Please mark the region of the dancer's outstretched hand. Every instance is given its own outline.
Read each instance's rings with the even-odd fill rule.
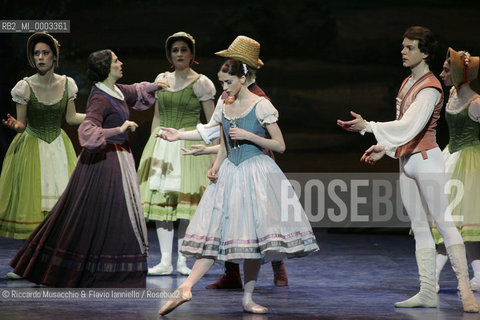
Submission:
[[[201,144],[197,145],[193,145],[189,146],[192,148],[190,150],[186,148],[183,147],[181,148],[184,153],[182,154],[187,155],[192,155],[197,156],[206,154],[208,153],[205,153],[206,146]]]
[[[380,160],[385,154],[385,150],[383,146],[379,144],[375,145],[373,145],[365,151],[365,152],[359,161],[363,161],[369,164],[374,165],[376,161]]]
[[[337,125],[341,126],[344,130],[355,132],[359,132],[365,129],[366,127],[366,122],[362,117],[361,115],[356,113],[350,110],[350,114],[355,118],[353,120],[347,121],[337,120]]]
[[[170,142],[175,141],[180,139],[180,133],[177,129],[171,128],[161,127],[161,131],[162,130],[160,133],[156,134],[156,137],[159,137]]]

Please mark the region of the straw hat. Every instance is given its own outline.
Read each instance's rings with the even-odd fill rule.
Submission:
[[[32,34],[27,41],[27,57],[29,64],[32,68],[36,68],[34,60],[34,49],[35,45],[39,42],[43,42],[49,45],[53,51],[55,49],[56,63],[56,67],[60,66],[59,65],[59,51],[60,45],[58,41],[54,37],[47,33],[43,32],[37,32]]]
[[[450,67],[452,80],[453,84],[457,87],[465,83],[468,83],[478,78],[479,68],[479,56],[470,56],[468,65],[465,65],[464,60],[464,52],[458,52],[449,47],[447,53],[447,60],[450,56]]]
[[[255,40],[245,36],[240,35],[231,43],[228,49],[214,53],[219,56],[236,59],[246,64],[251,67],[256,69],[260,69],[264,64],[259,58],[260,48],[260,44]]]
[[[179,40],[184,41],[188,44],[191,49],[192,53],[192,59],[190,64],[192,64],[195,58],[196,49],[195,48],[195,41],[193,37],[189,34],[185,32],[176,32],[167,38],[165,44],[166,56],[168,61],[172,64],[173,64],[171,57],[170,50],[173,43],[174,42]]]

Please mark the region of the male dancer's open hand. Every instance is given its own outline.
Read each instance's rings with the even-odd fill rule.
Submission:
[[[365,151],[360,160],[372,165],[374,165],[376,161],[380,160],[385,154],[385,150],[383,146],[379,144],[375,145],[373,145]]]
[[[341,126],[344,130],[355,132],[359,132],[365,129],[366,127],[366,122],[362,117],[361,115],[356,113],[350,110],[350,114],[355,118],[353,120],[347,121],[337,120],[337,125]]]

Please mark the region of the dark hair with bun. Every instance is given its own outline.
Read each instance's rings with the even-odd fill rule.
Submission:
[[[227,58],[220,68],[220,72],[228,73],[230,75],[239,77],[246,76],[243,66],[243,64],[241,61],[233,59],[234,58]]]
[[[100,82],[106,79],[110,73],[112,60],[112,51],[109,49],[105,49],[103,50],[97,51],[90,54],[88,58],[88,66],[87,75],[90,80],[96,82]]]

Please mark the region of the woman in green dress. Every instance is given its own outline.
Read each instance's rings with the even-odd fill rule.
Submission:
[[[213,113],[214,105],[215,88],[213,84],[206,76],[196,73],[191,67],[195,57],[195,40],[190,34],[183,32],[177,32],[167,38],[165,45],[167,58],[174,68],[174,72],[167,72],[159,74],[155,80],[157,82],[163,79],[168,81],[169,89],[158,92],[152,124],[151,135],[144,149],[140,162],[138,172],[143,210],[146,218],[155,221],[161,254],[161,262],[148,270],[148,275],[168,275],[173,272],[172,259],[172,250],[174,233],[174,222],[178,221],[177,239],[179,249],[182,244],[186,228],[196,209],[202,195],[209,183],[206,173],[210,166],[210,157],[182,157],[182,147],[189,149],[192,144],[199,144],[194,141],[177,141],[172,143],[155,137],[163,127],[170,127],[182,131],[194,130],[199,122],[202,109],[208,121]],[[187,275],[191,272],[186,263],[186,259],[179,251],[176,268],[177,274]]]
[[[449,198],[453,218],[465,243],[466,251],[475,276],[469,281],[473,291],[480,291],[480,201],[479,195],[480,187],[480,142],[479,138],[480,126],[480,97],[478,93],[480,88],[478,80],[480,60],[478,56],[472,58],[467,52],[454,50],[449,47],[441,76],[446,87],[451,87],[449,99],[446,105],[445,115],[449,131],[449,143],[443,151],[446,172],[450,179],[451,186]],[[436,268],[437,286],[437,292],[439,289],[438,280],[440,273],[448,259],[442,239],[437,229],[433,227],[433,233],[437,246]]]
[[[77,113],[74,102],[78,89],[72,78],[54,73],[55,68],[58,64],[60,46],[57,40],[47,33],[36,32],[27,41],[27,56],[30,66],[36,69],[37,73],[18,82],[12,90],[12,100],[16,103],[17,117],[15,118],[9,114],[2,121],[4,125],[18,132],[6,153],[0,178],[0,236],[18,239],[26,239],[35,228],[40,224],[59,198],[66,186],[77,161],[75,151],[69,138],[61,128],[63,114],[70,125],[80,124],[86,115]]]

